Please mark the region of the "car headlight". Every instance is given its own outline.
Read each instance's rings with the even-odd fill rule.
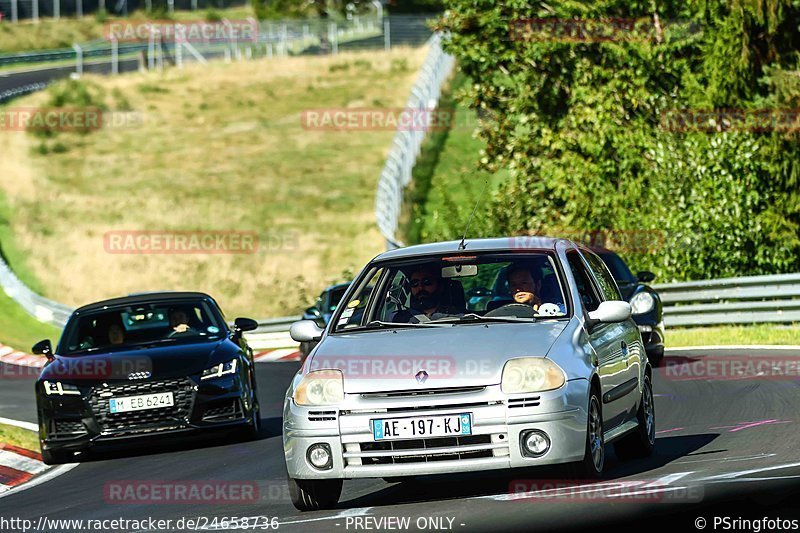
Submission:
[[[316,371],[310,372],[302,378],[294,393],[293,397],[296,404],[308,406],[329,405],[340,403],[344,400],[343,379],[342,371],[330,369]]]
[[[44,381],[43,386],[44,390],[47,395],[80,395],[80,391],[76,386],[59,382],[48,381]]]
[[[655,298],[648,292],[640,292],[633,296],[630,301],[631,308],[634,315],[648,313],[655,307]]]
[[[503,370],[501,382],[501,390],[507,394],[530,392],[542,392],[559,388],[565,383],[565,374],[560,367],[548,359],[542,358],[518,358],[507,361]]]
[[[236,372],[237,364],[237,359],[232,359],[232,360],[219,364],[204,370],[201,376],[201,380],[211,379],[234,373]]]

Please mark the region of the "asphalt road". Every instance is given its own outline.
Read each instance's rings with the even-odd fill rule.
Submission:
[[[212,527],[214,517],[276,517],[280,530],[346,531],[395,529],[407,517],[411,529],[474,531],[498,530],[557,531],[575,529],[666,525],[680,531],[697,531],[696,519],[703,517],[706,530],[722,530],[723,522],[714,527],[714,517],[732,519],[800,519],[800,456],[798,452],[800,408],[800,382],[797,378],[751,377],[710,365],[723,354],[695,351],[670,360],[654,374],[658,435],[655,454],[649,458],[622,463],[609,455],[607,483],[572,490],[556,489],[546,483],[565,474],[557,469],[424,478],[412,483],[388,483],[382,480],[346,480],[339,507],[332,511],[301,513],[295,510],[288,497],[280,431],[281,400],[288,382],[298,367],[297,363],[259,364],[258,374],[264,429],[260,441],[238,442],[226,435],[155,445],[149,442],[134,450],[112,450],[92,456],[67,473],[35,487],[0,498],[0,518],[47,519],[172,519],[171,530],[189,530],[177,526],[177,520],[204,517]],[[142,480],[165,482],[180,480],[208,481],[217,486],[227,483],[256,484],[258,500],[242,503],[219,500],[199,504],[117,503],[111,500],[109,485]],[[1,367],[6,378],[0,382],[0,416],[35,421],[31,376],[11,376]],[[749,355],[774,367],[782,360],[800,360],[800,353],[782,350]],[[737,530],[764,531],[766,526],[744,528],[741,521]],[[74,531],[78,527],[51,527],[48,531]]]

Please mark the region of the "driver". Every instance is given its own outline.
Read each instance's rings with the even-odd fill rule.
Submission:
[[[178,308],[172,308],[169,312],[169,320],[170,326],[175,333],[182,333],[190,330],[188,315],[185,310]]]
[[[411,308],[407,310],[402,310],[395,314],[392,321],[415,323],[461,315],[465,311],[444,304],[445,283],[441,276],[441,271],[436,265],[428,264],[414,268],[409,277],[411,292],[410,302]]]

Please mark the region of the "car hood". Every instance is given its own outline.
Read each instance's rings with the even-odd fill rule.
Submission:
[[[304,367],[304,372],[329,368],[341,370],[344,375],[345,393],[358,393],[494,385],[500,383],[502,371],[507,359],[519,357],[544,357],[569,322],[564,320],[521,324],[486,323],[437,328],[428,327],[391,329],[356,333],[329,335],[319,345]]]
[[[125,350],[108,353],[98,353],[75,356],[56,356],[56,360],[43,367],[40,379],[57,380],[72,382],[107,380],[128,380],[131,373],[151,373],[150,379],[163,379],[181,377],[197,374],[219,362],[226,361],[236,356],[237,346],[227,339],[214,342],[190,343]]]

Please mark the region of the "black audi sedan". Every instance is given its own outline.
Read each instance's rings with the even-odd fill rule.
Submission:
[[[639,271],[635,276],[620,256],[613,251],[604,248],[594,247],[592,249],[606,265],[617,283],[623,298],[631,304],[633,319],[639,328],[648,358],[652,366],[658,366],[664,354],[664,329],[662,301],[657,292],[647,284],[655,278],[654,273],[647,271]]]
[[[164,292],[132,295],[86,305],[73,312],[54,351],[48,339],[33,346],[33,352],[48,358],[35,385],[41,449],[44,463],[53,464],[69,461],[75,452],[86,451],[101,443],[122,443],[145,437],[171,435],[218,428],[228,428],[254,438],[260,429],[260,416],[252,351],[245,342],[242,333],[257,328],[256,321],[237,317],[233,327],[228,326],[219,307],[209,295],[197,292]]]

